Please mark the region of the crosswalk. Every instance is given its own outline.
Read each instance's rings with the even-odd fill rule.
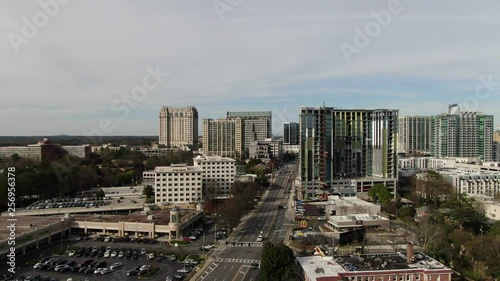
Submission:
[[[247,242],[235,242],[234,244],[229,242],[228,247],[263,247],[263,243]]]
[[[258,260],[247,259],[229,258],[217,258],[216,261],[219,262],[223,262],[240,263],[245,263],[249,264],[256,263],[260,263],[260,261]]]
[[[219,265],[215,263],[211,263],[208,267],[199,278],[199,280],[203,280],[209,276],[211,272],[215,270],[215,268]]]

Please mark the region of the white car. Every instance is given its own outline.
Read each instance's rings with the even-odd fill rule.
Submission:
[[[70,267],[67,265],[57,265],[54,270],[57,272],[61,271],[63,268]]]
[[[144,248],[142,249],[141,250],[141,254],[146,254],[146,249]]]
[[[156,256],[152,253],[149,253],[151,254],[147,254],[149,255],[147,256],[149,260],[153,260],[155,257]]]
[[[110,266],[111,271],[112,270],[113,270],[121,267],[122,265],[122,263],[118,262],[113,264]]]
[[[190,271],[186,268],[180,268],[182,269],[178,269],[177,272],[180,273],[189,273]]]
[[[124,256],[124,252],[122,251],[120,251],[118,255],[119,258],[123,258]]]
[[[205,249],[210,250],[214,247],[211,245],[203,245],[202,248]]]
[[[152,267],[149,265],[144,265],[142,266],[141,266],[140,270],[142,271],[143,270],[147,270]]]
[[[74,251],[76,250],[73,250],[69,252],[68,255],[70,257],[74,256],[76,252]]]
[[[107,250],[104,254],[104,258],[109,258],[110,256],[110,252],[108,251]]]
[[[105,275],[110,273],[114,271],[113,270],[109,268],[103,268],[100,273],[101,275]]]
[[[111,252],[111,258],[113,258],[117,256],[117,252],[116,251],[112,251],[114,252]]]
[[[318,218],[318,221],[325,221],[328,219],[324,216],[322,216]]]
[[[257,242],[262,242],[263,240],[263,236],[261,235],[260,234],[257,238]]]
[[[111,236],[110,238],[109,236],[105,238],[104,241],[105,242],[109,242],[111,238]]]
[[[40,269],[43,264],[39,262],[40,263],[36,263],[33,267],[35,269]]]
[[[102,274],[102,271],[108,269],[106,268],[99,268],[95,270],[94,273],[95,274]]]

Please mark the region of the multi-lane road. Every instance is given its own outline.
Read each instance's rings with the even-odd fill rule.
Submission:
[[[279,205],[291,205],[291,199],[288,192],[293,182],[295,174],[295,164],[286,165],[277,172],[270,187],[269,187],[257,208],[248,215],[239,225],[227,243],[223,243],[216,249],[209,254],[214,260],[196,280],[201,281],[254,281],[258,279],[259,269],[252,268],[251,264],[256,262],[259,263],[262,250],[263,242],[257,242],[257,238],[260,234],[264,237],[264,241],[270,241],[274,243],[284,242],[286,233],[292,226],[291,212],[289,215],[290,207],[286,210],[278,208]]]

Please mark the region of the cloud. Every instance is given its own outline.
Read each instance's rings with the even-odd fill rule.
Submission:
[[[339,47],[340,42],[353,42],[356,27],[364,27],[372,18],[370,12],[383,10],[389,1],[375,0],[345,1],[317,1],[310,3],[299,1],[244,1],[221,22],[210,1],[185,2],[157,1],[90,1],[71,1],[27,44],[21,46],[18,54],[14,53],[5,35],[9,32],[21,32],[22,17],[31,17],[39,8],[37,2],[0,3],[0,62],[0,110],[0,126],[2,135],[60,134],[78,134],[102,118],[116,118],[110,108],[113,101],[140,83],[146,66],[159,65],[171,75],[123,122],[117,120],[115,134],[157,134],[157,114],[162,105],[184,106],[196,105],[202,118],[219,118],[228,110],[245,109],[284,111],[296,121],[300,105],[315,106],[323,105],[363,108],[386,107],[401,109],[400,114],[437,113],[445,111],[448,103],[460,102],[474,91],[479,76],[491,74],[500,79],[500,68],[497,51],[500,40],[496,35],[500,22],[497,13],[500,3],[492,1],[400,1],[403,9],[348,65]],[[494,105],[500,102],[499,95],[492,95],[489,100],[481,102],[480,110],[500,118]],[[34,126],[41,120],[51,120],[44,124]],[[278,126],[274,131],[278,133],[282,130]]]

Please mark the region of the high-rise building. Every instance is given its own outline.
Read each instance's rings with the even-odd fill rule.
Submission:
[[[159,114],[160,125],[159,136],[159,143],[170,147],[188,148],[191,149],[196,150],[198,145],[198,111],[193,105],[188,107],[162,107]]]
[[[248,112],[227,112],[227,119],[239,119],[243,120],[244,134],[243,133],[244,149],[246,151],[248,151],[249,147],[252,142],[263,140],[272,137],[272,111],[250,111]]]
[[[197,166],[203,170],[203,192],[205,197],[209,198],[213,198],[217,196],[229,194],[231,187],[235,180],[236,172],[235,160],[234,159],[218,156],[198,156],[193,159],[195,168]]]
[[[398,110],[379,109],[375,110],[348,110],[323,107],[315,108],[302,106],[300,114],[300,156],[302,189],[304,197],[310,197],[319,187],[328,187],[336,180],[374,176],[374,177],[397,178],[397,154]]]
[[[476,112],[456,112],[452,114],[450,113],[432,116],[431,125],[431,154],[435,157],[478,157],[483,161],[489,161],[493,160],[493,115],[486,115]]]
[[[493,145],[493,161],[498,162],[500,162],[500,142],[496,141],[495,141]]]
[[[284,123],[283,144],[288,145],[298,145],[299,143],[299,123],[293,122],[286,122]]]
[[[499,142],[500,142],[500,128],[497,128],[497,129],[494,134],[494,141]]]
[[[203,147],[202,149],[205,154],[209,156],[215,155],[237,159],[243,158],[244,150],[243,135],[244,124],[242,118],[234,118],[230,119],[219,119],[215,120],[211,119],[203,119]]]
[[[402,152],[409,154],[430,154],[431,126],[431,116],[404,116],[399,118],[399,124],[398,149]]]

